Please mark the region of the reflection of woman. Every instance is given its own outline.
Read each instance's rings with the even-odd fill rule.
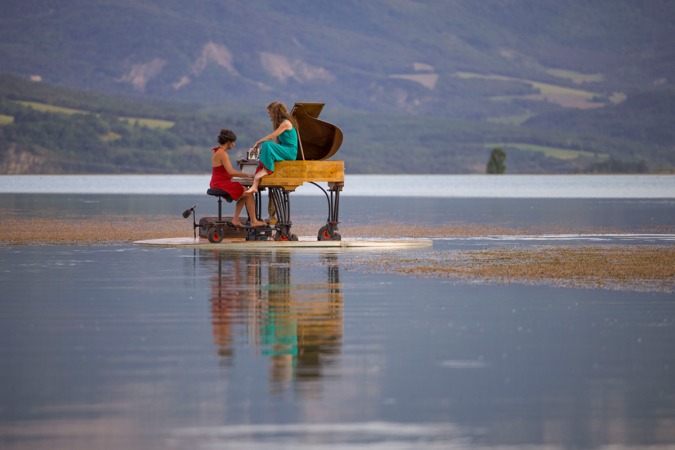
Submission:
[[[211,276],[211,307],[214,343],[220,356],[224,357],[228,362],[234,356],[238,338],[237,332],[246,321],[255,321],[255,316],[249,315],[249,311],[257,307],[258,300],[256,288],[260,282],[256,272],[260,269],[257,255],[251,255],[244,256],[234,253],[229,255],[223,252],[218,252],[203,259],[209,263],[215,263],[217,269]],[[254,326],[250,322],[247,326]]]
[[[236,202],[232,223],[237,226],[242,226],[239,216],[244,205],[245,205],[250,219],[250,225],[254,227],[266,225],[263,222],[257,221],[255,213],[255,205],[253,196],[244,194],[243,186],[239,183],[232,181],[232,176],[251,178],[251,175],[234,169],[231,163],[227,152],[233,148],[237,139],[235,134],[230,130],[222,129],[218,137],[219,146],[214,148],[212,152],[212,176],[210,184],[210,188],[223,190],[229,194]]]
[[[288,112],[285,105],[280,102],[272,102],[266,107],[274,128],[273,132],[256,142],[255,146],[262,144],[259,157],[261,166],[255,176],[253,184],[246,192],[247,194],[258,192],[258,186],[262,177],[271,173],[274,171],[274,163],[277,161],[292,160],[296,159],[298,147],[297,124],[295,120]]]

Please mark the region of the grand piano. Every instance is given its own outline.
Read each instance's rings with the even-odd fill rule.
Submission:
[[[292,233],[290,194],[305,183],[310,183],[322,190],[326,197],[328,208],[326,224],[319,229],[317,235],[317,240],[342,240],[338,231],[339,197],[344,185],[344,161],[329,160],[339,149],[343,140],[342,131],[336,126],[318,118],[324,107],[324,103],[296,103],[291,111],[298,124],[299,146],[296,160],[275,162],[275,172],[262,178],[259,187],[260,192],[255,194],[256,218],[261,221],[262,201],[262,193],[268,191],[270,205],[268,209],[274,217],[269,227],[247,228],[246,233],[246,240],[264,240],[273,239],[279,241],[299,239]],[[212,242],[220,242],[224,235],[228,235],[228,222],[222,219],[221,197],[208,190],[209,195],[219,196],[218,219],[208,224],[204,234]],[[253,174],[258,165],[258,160],[248,154],[248,158],[237,161],[241,171]],[[235,179],[245,185],[251,185],[251,179]],[[328,183],[325,189],[317,183]]]

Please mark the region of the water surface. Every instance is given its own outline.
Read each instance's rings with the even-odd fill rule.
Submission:
[[[345,178],[345,194],[355,197],[391,196],[396,197],[478,198],[675,198],[675,175],[451,175],[350,175],[347,167]],[[0,175],[0,193],[31,193],[130,194],[159,194],[186,195],[203,194],[208,187],[210,175],[147,175]],[[321,191],[309,184],[305,184],[296,191],[295,195],[322,196]]]
[[[516,286],[475,285],[371,273],[358,264],[361,254],[318,251],[234,253],[121,246],[108,248],[33,247],[2,250],[2,368],[0,396],[4,448],[54,448],[234,448],[300,444],[331,448],[359,448],[372,443],[377,448],[444,448],[448,446],[551,445],[588,448],[605,444],[675,443],[675,386],[672,380],[675,306],[670,295]]]
[[[418,449],[523,447],[536,448],[638,448],[675,446],[675,352],[675,305],[672,294],[487,284],[398,275],[368,264],[391,253],[313,250],[241,252],[140,247],[126,244],[102,247],[0,246],[0,440],[3,449],[239,449],[243,448]],[[340,225],[405,223],[528,226],[610,227],[619,234],[435,239],[433,248],[396,251],[396,258],[417,258],[454,248],[534,245],[550,242],[565,245],[614,242],[670,244],[673,236],[641,233],[646,228],[671,227],[675,204],[672,198],[507,198],[451,198],[351,197],[344,193]],[[78,218],[112,214],[154,215],[177,214],[196,201],[201,216],[216,204],[204,195],[139,195],[70,193],[46,195],[12,193],[0,195],[0,216],[17,218],[44,217]],[[299,196],[292,199],[294,220],[326,220],[322,197]]]

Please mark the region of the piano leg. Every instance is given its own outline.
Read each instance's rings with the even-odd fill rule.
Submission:
[[[341,236],[338,232],[339,214],[339,200],[340,192],[343,186],[343,183],[329,183],[329,190],[327,191],[322,188],[317,183],[312,183],[324,191],[328,204],[328,216],[326,225],[320,228],[317,236],[319,241],[328,240],[341,240]]]
[[[276,218],[274,240],[279,241],[283,241],[288,240],[297,241],[298,237],[291,232],[292,223],[291,219],[290,202],[290,192],[281,187],[267,187],[271,205],[276,212]],[[320,228],[317,236],[319,241],[328,240],[341,240],[341,236],[338,232],[339,214],[339,204],[340,192],[343,187],[343,183],[329,183],[328,191],[324,189],[316,183],[310,182],[321,189],[326,196],[328,204],[328,216],[326,224]],[[256,193],[256,214],[258,215],[262,208],[260,195]],[[256,233],[256,240],[259,240]],[[259,216],[257,220],[261,220]],[[254,238],[246,238],[251,240]]]
[[[296,241],[298,240],[297,236],[291,233],[291,229],[292,223],[290,219],[290,205],[289,192],[280,187],[269,187],[269,194],[272,201],[273,201],[277,216],[277,221],[275,225],[276,231],[274,238],[277,241],[291,240]]]
[[[254,194],[255,204],[255,210],[256,220],[261,221],[261,217],[262,199],[260,192]]]

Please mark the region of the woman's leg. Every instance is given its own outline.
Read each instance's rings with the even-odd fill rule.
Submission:
[[[249,189],[245,191],[245,194],[250,194],[257,193],[260,181],[260,179],[264,176],[269,174],[269,172],[263,167],[261,167],[259,171],[256,174],[254,178],[253,183]]]
[[[252,198],[252,196],[248,196],[244,197],[242,195],[237,201],[235,207],[232,223],[236,226],[242,226],[242,225],[239,218],[241,211],[245,203],[247,198]]]
[[[257,220],[255,212],[255,203],[253,194],[243,197],[250,220],[250,226],[257,227],[266,225],[266,223]]]

